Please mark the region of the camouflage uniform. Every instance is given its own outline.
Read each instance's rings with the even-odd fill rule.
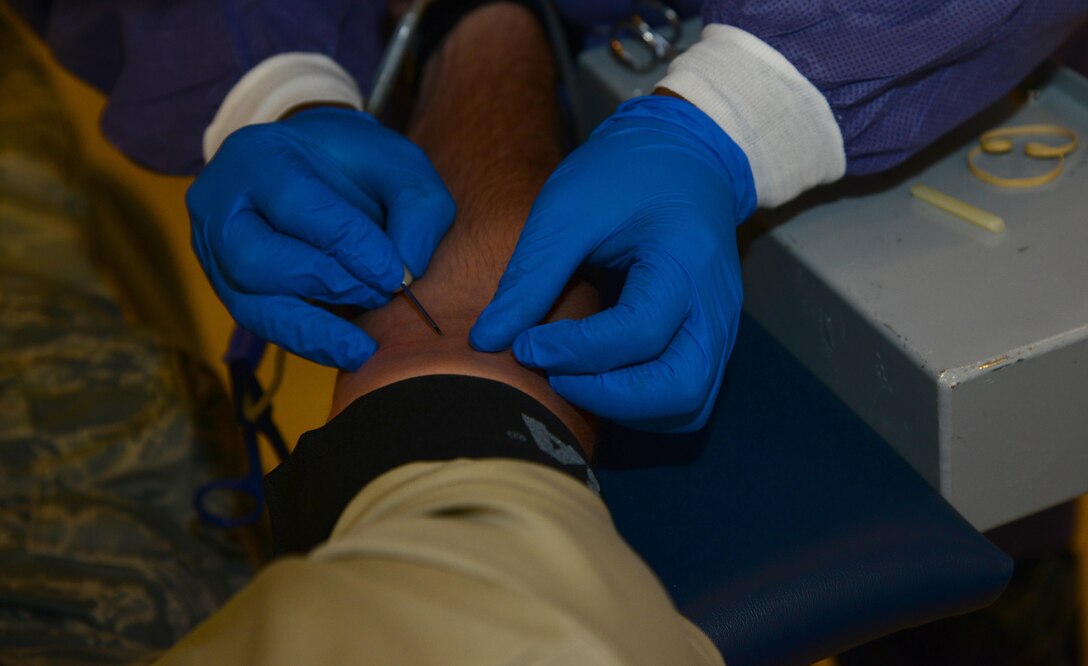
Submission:
[[[0,177],[0,664],[148,662],[220,606],[247,577],[248,567],[225,535],[198,529],[190,501],[195,488],[214,474],[212,453],[232,434],[224,395],[210,372],[196,364],[165,336],[132,322],[89,257],[87,238],[94,226],[95,194],[75,169],[76,143],[36,63],[0,13]]]

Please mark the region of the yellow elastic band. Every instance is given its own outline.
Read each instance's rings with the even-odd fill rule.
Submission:
[[[1002,233],[1005,229],[1005,224],[1002,218],[994,214],[976,207],[930,187],[920,183],[913,186],[910,191],[914,197],[996,234]]]
[[[1078,144],[1078,137],[1072,130],[1058,125],[1042,124],[1032,124],[1000,128],[986,132],[979,137],[979,145],[970,150],[966,159],[971,173],[986,183],[1005,188],[1026,188],[1038,186],[1054,180],[1064,169],[1064,156],[1075,150]],[[1004,154],[1012,151],[1013,143],[1009,138],[1027,135],[1061,136],[1067,138],[1068,142],[1057,147],[1035,141],[1028,142],[1024,147],[1024,154],[1030,157],[1041,159],[1058,159],[1057,167],[1048,172],[1034,177],[1018,178],[1006,178],[993,175],[975,164],[974,159],[983,152],[990,154]]]

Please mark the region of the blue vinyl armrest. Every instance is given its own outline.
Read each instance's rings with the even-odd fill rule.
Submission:
[[[598,447],[599,474],[605,497],[621,533],[659,575],[681,611],[708,634],[731,664],[807,664],[892,632],[988,605],[1001,594],[1012,573],[1012,560],[979,534],[889,447],[751,319],[745,315],[715,413],[706,429],[688,436],[660,436],[606,427]]]

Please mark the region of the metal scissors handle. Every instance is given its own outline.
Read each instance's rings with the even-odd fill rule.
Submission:
[[[257,436],[264,435],[281,461],[289,455],[285,441],[272,419],[271,402],[266,399],[275,388],[271,387],[267,395],[254,374],[267,346],[267,342],[240,328],[235,328],[225,359],[228,363],[235,414],[242,430],[245,448],[247,469],[244,476],[216,479],[199,487],[193,498],[195,509],[202,520],[211,525],[227,528],[233,528],[251,525],[259,520],[264,510],[265,501],[262,469]],[[282,375],[283,352],[277,350],[276,385]],[[246,506],[238,513],[242,501],[252,506]]]
[[[616,23],[613,27],[609,42],[614,57],[624,66],[638,73],[647,73],[662,63],[670,62],[679,52],[675,45],[681,39],[682,33],[681,21],[677,12],[658,0],[641,0],[635,3],[635,12],[629,17]],[[665,19],[669,27],[669,34],[667,38],[651,26],[638,11],[640,6],[661,14]],[[650,58],[636,58],[623,46],[622,37],[632,33],[637,37],[649,52]]]

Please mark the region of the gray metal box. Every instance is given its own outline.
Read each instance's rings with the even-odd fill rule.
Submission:
[[[966,155],[980,126],[974,124],[969,140],[952,138],[891,178],[862,180],[816,191],[783,209],[759,216],[745,233],[759,232],[744,253],[746,309],[915,467],[978,529],[988,529],[1088,492],[1088,153],[1082,145],[1066,159],[1065,172],[1054,182],[1029,190],[1001,189],[981,182],[966,170]],[[1022,102],[1004,102],[982,119],[981,126],[1056,123],[1075,130],[1083,142],[1088,136],[1088,80],[1060,69]],[[1007,231],[997,236],[912,198],[908,189],[918,181],[1004,217]],[[1046,171],[1052,166],[1007,156],[993,168],[1017,171]]]

